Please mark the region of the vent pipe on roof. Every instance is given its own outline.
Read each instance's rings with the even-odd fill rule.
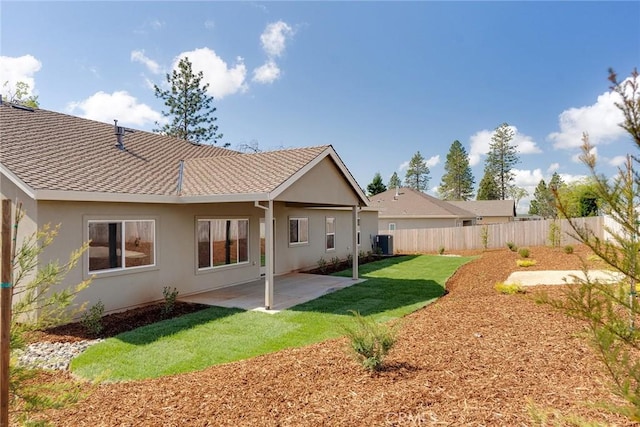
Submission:
[[[116,136],[117,140],[116,148],[117,147],[121,150],[125,150],[124,137],[126,132],[133,133],[134,133],[134,131],[125,127],[119,126],[117,125],[118,121],[117,119],[114,119],[114,132]]]

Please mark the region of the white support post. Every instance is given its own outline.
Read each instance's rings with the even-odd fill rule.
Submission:
[[[353,240],[352,271],[352,276],[353,280],[358,280],[359,276],[358,265],[359,267],[358,258],[359,254],[357,238],[357,231],[358,227],[357,223],[358,219],[358,206],[352,206],[352,220]]]
[[[266,269],[265,280],[265,308],[268,310],[273,307],[274,291],[274,249],[273,210],[273,200],[268,200],[268,207],[265,212],[265,265]]]

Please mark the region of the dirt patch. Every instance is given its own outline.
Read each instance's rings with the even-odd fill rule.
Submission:
[[[610,425],[632,425],[624,419],[609,414],[592,403],[616,401],[597,356],[580,334],[581,324],[533,301],[531,292],[524,295],[500,295],[492,289],[496,281],[504,281],[516,267],[518,255],[505,249],[485,252],[478,258],[459,269],[448,282],[449,293],[437,302],[406,317],[396,346],[391,352],[387,369],[374,375],[363,371],[345,351],[346,341],[340,339],[266,355],[248,360],[212,367],[202,371],[149,380],[91,386],[82,384],[89,396],[75,405],[41,414],[55,425],[100,426],[173,426],[242,425],[279,426],[320,425],[343,426],[366,425],[531,425],[530,408],[576,414]],[[561,249],[531,248],[531,258],[537,260],[537,269],[581,269],[579,256],[565,254]],[[586,256],[590,253],[584,248],[576,246],[576,254]],[[55,377],[69,377],[65,372]]]

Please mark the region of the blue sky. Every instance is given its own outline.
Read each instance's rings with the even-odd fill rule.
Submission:
[[[430,194],[441,181],[446,155],[453,140],[459,140],[470,154],[476,185],[482,177],[485,155],[493,129],[504,122],[514,127],[521,162],[516,166],[516,184],[533,193],[536,184],[556,171],[569,182],[588,172],[576,159],[582,131],[588,131],[596,148],[602,173],[613,175],[622,156],[633,150],[630,140],[616,125],[621,119],[608,92],[607,69],[612,66],[623,78],[640,65],[640,2],[132,2],[57,2],[1,1],[0,77],[6,93],[16,81],[26,81],[37,95],[43,108],[112,123],[114,119],[132,128],[152,130],[165,107],[154,95],[152,84],[165,84],[165,76],[183,55],[189,57],[197,70],[202,70],[215,99],[219,128],[232,148],[256,141],[262,150],[332,144],[360,185],[364,188],[378,171],[386,182],[395,170],[403,178],[408,160],[419,150],[431,168]],[[519,211],[527,210],[528,200],[521,201]]]

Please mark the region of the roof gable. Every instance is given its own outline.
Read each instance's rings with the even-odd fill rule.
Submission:
[[[401,187],[397,189],[394,188],[370,197],[370,205],[375,208],[379,208],[379,217],[383,218],[387,217],[440,218],[475,218],[475,214],[429,195],[406,187]]]

